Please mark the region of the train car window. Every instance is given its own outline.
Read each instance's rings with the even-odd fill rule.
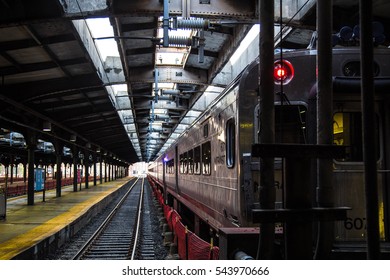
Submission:
[[[343,72],[344,76],[351,77],[360,77],[361,75],[360,61],[348,61],[343,67]],[[379,65],[375,62],[374,63],[373,68],[374,72],[374,76],[378,76],[380,71]]]
[[[180,166],[179,170],[181,174],[186,174],[187,172],[187,168],[188,164],[187,159],[187,152],[183,153],[179,156],[180,165],[178,166]]]
[[[166,165],[166,173],[169,174],[174,174],[174,159],[170,159],[172,160],[167,161],[165,167]]]
[[[334,144],[347,146],[346,149],[346,157],[342,159],[336,159],[340,161],[353,162],[358,162],[363,161],[363,151],[362,128],[362,116],[361,112],[340,112],[333,115],[333,138]],[[376,135],[377,147],[379,147],[379,137],[378,122],[378,118],[376,118]],[[377,151],[377,159],[379,159],[380,153],[378,148]]]
[[[206,123],[203,127],[203,135],[206,139],[208,137],[209,133],[209,125],[207,124]]]
[[[194,167],[194,174],[198,175],[201,174],[201,150],[200,146],[196,146],[198,147],[195,147],[193,151],[194,151],[193,155]]]
[[[233,118],[229,119],[226,123],[226,142],[225,146],[226,150],[226,164],[228,168],[232,168],[234,167],[235,159],[235,122]]]
[[[187,158],[188,164],[188,174],[193,174],[194,172],[194,159],[193,152],[194,154],[193,150],[189,150],[188,153],[188,160]]]
[[[182,175],[183,171],[183,154],[180,154],[179,157],[179,173],[181,173]]]
[[[210,175],[211,173],[211,142],[209,141],[202,144],[202,174],[205,175]]]
[[[306,114],[307,110],[305,106],[301,105],[284,105],[282,106],[275,106],[275,142],[280,143],[289,143],[302,144],[306,143]]]

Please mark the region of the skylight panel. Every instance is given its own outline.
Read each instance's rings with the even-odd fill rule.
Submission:
[[[110,23],[109,18],[94,18],[92,19],[87,19],[86,21],[93,37],[96,39],[108,37],[113,37],[114,35],[113,29]],[[97,47],[103,61],[105,61],[108,56],[115,56],[119,57],[119,53],[116,40],[112,38],[113,39],[95,40],[95,43]]]

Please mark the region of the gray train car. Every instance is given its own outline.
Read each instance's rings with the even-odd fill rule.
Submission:
[[[259,167],[258,158],[251,158],[251,146],[257,141],[259,107],[257,94],[258,68],[259,61],[255,60],[242,73],[176,142],[160,157],[149,165],[149,175],[160,183],[165,192],[167,202],[179,209],[184,208],[196,217],[193,227],[202,229],[208,226],[217,230],[222,227],[252,227],[251,209],[259,207]],[[360,47],[339,47],[333,49],[333,74],[334,80],[333,107],[334,145],[345,145],[347,150],[345,158],[333,159],[333,169],[334,205],[351,207],[346,220],[336,222],[334,237],[335,241],[364,241],[366,236],[365,200],[362,145],[362,124],[360,78]],[[300,50],[283,52],[283,67],[280,66],[280,58],[275,54],[275,138],[277,143],[314,144],[316,136],[316,50]],[[374,50],[375,93],[376,137],[378,149],[376,153],[379,201],[380,233],[381,240],[389,241],[389,224],[390,148],[388,144],[390,133],[390,48],[379,47]],[[282,159],[275,158],[275,187],[277,195],[276,208],[283,208],[284,187]],[[313,188],[313,205],[315,205],[315,182]],[[316,174],[301,174],[315,178]]]

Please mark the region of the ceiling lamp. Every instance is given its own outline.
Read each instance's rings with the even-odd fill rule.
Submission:
[[[51,123],[47,121],[44,121],[43,124],[43,131],[47,131],[45,132],[51,131]]]

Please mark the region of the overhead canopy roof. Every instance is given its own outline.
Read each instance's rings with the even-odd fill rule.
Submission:
[[[257,1],[249,0],[203,1],[169,1],[169,22],[170,36],[167,42],[163,38],[164,12],[163,1],[91,0],[1,0],[0,5],[0,73],[1,77],[0,116],[1,138],[8,130],[22,133],[26,138],[32,130],[39,133],[38,137],[50,141],[56,139],[68,146],[78,145],[93,152],[99,149],[128,163],[153,160],[160,151],[205,109],[204,94],[209,85],[224,86],[225,81],[216,78],[253,24],[257,22]],[[283,36],[283,46],[290,48],[306,48],[315,27],[315,1],[290,0],[283,2],[283,22],[290,25]],[[104,38],[93,38],[86,24],[86,18],[109,17],[118,47],[120,57],[100,58],[95,42]],[[358,22],[358,1],[334,0],[334,27],[336,31],[345,24],[352,26]],[[389,26],[390,3],[383,1],[374,1],[375,18]],[[173,22],[174,17],[179,17],[178,30],[187,29],[187,35],[171,33],[176,26]],[[52,132],[42,132],[43,121],[52,123]],[[279,1],[275,1],[276,23],[279,22]],[[127,86],[118,91],[114,85],[122,83]],[[188,22],[182,21],[181,17],[199,19]],[[216,96],[220,88],[208,89]],[[77,135],[77,142],[70,142],[71,135]],[[179,36],[193,36],[185,39]],[[196,28],[188,31],[191,26]]]

